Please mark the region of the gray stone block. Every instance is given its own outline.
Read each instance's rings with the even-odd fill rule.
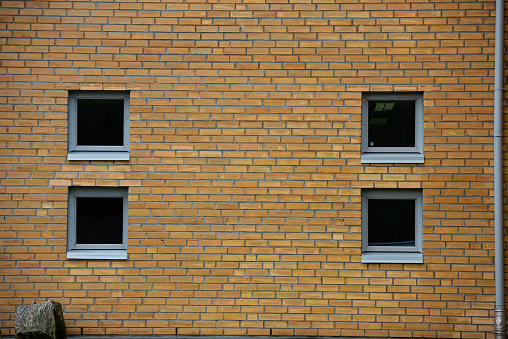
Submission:
[[[63,311],[60,303],[52,301],[48,301],[46,302],[32,305],[20,306],[17,311],[17,315],[15,323],[15,339],[67,339],[65,323],[63,316]]]

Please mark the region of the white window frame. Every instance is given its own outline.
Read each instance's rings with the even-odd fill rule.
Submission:
[[[67,259],[127,259],[128,229],[128,188],[124,187],[70,187],[68,195],[68,210]],[[97,198],[123,198],[123,217],[122,244],[76,244],[76,205],[78,197]]]
[[[423,263],[422,242],[423,206],[423,198],[422,191],[418,189],[363,189],[361,198],[362,248],[362,263]],[[415,246],[369,246],[368,239],[368,228],[369,222],[368,207],[369,199],[380,199],[415,200]]]
[[[361,154],[361,163],[424,163],[424,114],[423,95],[418,93],[365,93],[362,98],[362,121]],[[370,101],[412,101],[415,103],[415,147],[379,147],[369,146],[368,142],[369,124],[368,108]]]
[[[73,91],[69,92],[68,109],[69,118],[68,131],[68,160],[129,160],[130,154],[130,92],[106,91]],[[120,99],[124,101],[123,124],[123,145],[119,146],[103,145],[105,146],[87,145],[78,145],[77,142],[77,100],[82,98],[91,99]]]

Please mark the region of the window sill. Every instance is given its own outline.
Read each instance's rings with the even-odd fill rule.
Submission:
[[[75,151],[68,153],[67,160],[73,161],[80,160],[113,160],[128,161],[130,156],[129,152],[91,152]]]
[[[420,153],[361,153],[361,163],[424,163],[424,154]]]
[[[71,250],[67,252],[67,259],[99,259],[120,260],[127,260],[127,250]]]
[[[364,263],[423,263],[423,253],[393,252],[363,252],[362,255],[361,262]]]

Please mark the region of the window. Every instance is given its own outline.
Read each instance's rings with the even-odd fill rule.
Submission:
[[[68,160],[129,160],[130,116],[129,92],[91,91],[80,91],[78,92],[70,92],[69,99],[69,145]]]
[[[68,245],[67,258],[72,259],[127,259],[128,195],[128,188],[86,187],[70,187],[69,191],[68,210]]]
[[[362,263],[423,263],[422,246],[422,191],[409,189],[368,189],[362,191],[362,204],[361,208],[362,224]]]
[[[424,163],[423,136],[423,99],[421,94],[402,94],[386,93],[384,94],[366,94],[362,99],[362,120],[361,163]]]

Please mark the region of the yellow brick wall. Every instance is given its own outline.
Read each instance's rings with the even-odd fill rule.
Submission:
[[[368,0],[186,0],[4,1],[0,2],[0,322],[4,335],[13,335],[16,307],[50,299],[62,302],[69,335],[247,335],[493,338],[494,269],[493,260],[493,118],[494,0]],[[423,188],[423,264],[361,264],[361,188]],[[362,92],[423,92],[425,129],[425,164],[360,164],[361,102]],[[67,231],[67,195],[69,186],[129,186],[129,224],[128,261],[66,259]],[[131,159],[127,161],[67,161],[68,90],[130,90],[131,102]]]

